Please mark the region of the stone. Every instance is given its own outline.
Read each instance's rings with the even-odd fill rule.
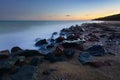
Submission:
[[[44,61],[38,58],[34,58],[30,61],[30,65],[37,66],[43,62]]]
[[[41,39],[43,40],[39,40],[39,41],[35,43],[35,46],[42,46],[40,45],[48,44],[47,40],[45,39]]]
[[[66,49],[65,48],[64,53],[67,58],[72,58],[74,56],[75,52],[74,50]]]
[[[53,44],[49,44],[49,46],[48,44],[46,48],[49,49],[53,48],[55,46]]]
[[[77,40],[79,38],[75,36],[71,34],[72,35],[67,36],[67,40]]]
[[[104,48],[102,47],[104,46],[99,45],[95,45],[91,47],[86,50],[93,56],[101,56],[106,55],[106,52]]]
[[[8,59],[10,55],[10,54],[9,50],[2,50],[4,51],[0,51],[0,59]]]
[[[17,56],[21,56],[30,57],[37,56],[41,56],[42,55],[39,51],[35,50],[23,50],[23,51],[15,53],[14,56],[14,57]]]
[[[59,43],[65,40],[65,38],[61,36],[57,38],[56,41],[58,43]]]
[[[11,53],[16,53],[24,50],[20,48],[21,47],[16,46],[11,49]]]
[[[64,54],[63,53],[64,47],[60,44],[58,44],[55,49],[55,54],[56,56],[60,56]]]
[[[79,46],[77,43],[70,43],[66,42],[61,44],[64,46],[62,47],[67,48],[75,48]]]
[[[53,32],[52,36],[53,35],[57,35],[58,33],[57,32]]]
[[[20,68],[17,73],[16,73],[12,75],[11,76],[11,80],[35,80],[35,77],[36,67],[31,65],[25,65],[21,67]]]
[[[25,56],[17,56],[14,58],[18,59],[16,63],[14,64],[17,66],[22,66],[26,64],[27,64],[25,60],[26,60]]]
[[[89,63],[91,59],[91,57],[89,53],[88,52],[84,52],[80,54],[79,57],[79,61],[84,65]]]
[[[43,57],[45,58],[43,59],[48,60],[52,63],[60,61],[65,61],[66,59],[64,57],[60,56],[61,57],[56,57],[54,53],[49,53]]]
[[[17,61],[17,59],[16,58],[12,58],[12,59],[1,60],[0,63],[0,73],[5,73],[10,71]]]

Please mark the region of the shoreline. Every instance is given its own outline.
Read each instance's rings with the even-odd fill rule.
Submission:
[[[118,25],[102,23],[85,23],[81,25],[75,25],[68,28],[64,28],[60,30],[60,34],[57,32],[53,32],[50,39],[38,39],[35,44],[35,46],[39,48],[38,50],[25,49],[25,50],[20,48],[16,46],[12,48],[10,52],[8,50],[2,51],[0,51],[1,55],[0,56],[0,62],[4,61],[6,63],[9,65],[4,64],[4,66],[0,66],[0,70],[4,70],[0,72],[2,74],[4,74],[1,79],[5,80],[5,76],[7,75],[9,79],[14,80],[20,80],[18,76],[24,77],[28,80],[34,80],[32,79],[39,80],[56,80],[60,79],[77,80],[104,80],[102,79],[109,80],[119,80],[120,78],[118,75],[120,74],[119,68],[120,66],[120,40],[119,42],[120,36],[119,34],[120,30],[120,24]],[[55,35],[59,35],[59,37],[55,38],[54,37]],[[25,80],[22,77],[21,80]],[[10,65],[9,63],[13,62]],[[29,71],[32,70],[34,71]],[[24,73],[23,75],[21,74]]]

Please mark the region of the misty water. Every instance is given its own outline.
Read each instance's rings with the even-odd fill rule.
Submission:
[[[0,50],[10,49],[15,46],[18,46],[24,49],[36,49],[35,45],[34,47],[36,37],[37,38],[42,38],[40,39],[46,38],[50,38],[53,32],[59,32],[61,29],[69,27],[72,25],[77,25],[75,24],[81,25],[82,23],[86,23],[97,22],[95,21],[0,21]]]

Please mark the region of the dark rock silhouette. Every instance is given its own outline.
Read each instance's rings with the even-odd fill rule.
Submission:
[[[107,17],[102,17],[94,19],[92,20],[98,20],[111,21],[120,21],[120,14],[114,14],[116,15],[105,16]]]

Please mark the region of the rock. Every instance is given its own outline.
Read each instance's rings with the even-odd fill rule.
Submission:
[[[11,76],[11,80],[35,80],[35,77],[36,67],[30,65],[26,65],[21,67],[20,68],[16,74],[12,75]]]
[[[39,49],[39,51],[41,52],[41,56],[42,54],[43,56],[49,53],[49,50],[45,47],[47,46],[41,46]]]
[[[67,48],[75,48],[79,46],[77,43],[70,43],[66,42],[61,44],[64,46],[62,47]]]
[[[59,33],[55,32],[51,35],[57,35]]]
[[[79,61],[83,64],[88,64],[89,63],[91,59],[89,58],[91,58],[89,53],[87,52],[83,52],[83,53],[79,55]]]
[[[64,47],[60,44],[58,44],[55,49],[55,54],[56,56],[60,56],[64,54],[63,53]]]
[[[35,50],[25,50],[23,51],[18,53],[14,56],[21,56],[30,57],[37,56],[41,56],[42,55],[39,51]]]
[[[11,49],[11,53],[16,53],[24,50],[20,48],[21,47],[16,46]]]
[[[38,58],[34,58],[30,61],[30,65],[37,66],[43,62],[44,61]]]
[[[79,38],[75,36],[71,34],[72,35],[67,36],[67,40],[77,40]]]
[[[65,49],[64,52],[65,56],[68,58],[72,58],[74,55],[75,51],[73,50],[69,50]]]
[[[102,47],[104,46],[99,45],[95,45],[87,49],[87,50],[91,55],[96,56],[102,56],[106,54],[106,52],[104,48]]]
[[[2,50],[4,51],[0,51],[0,59],[8,59],[10,55],[10,54],[9,50]]]
[[[53,44],[49,44],[49,46],[48,44],[46,48],[49,49],[53,48],[55,46]]]
[[[54,53],[49,53],[43,57],[45,58],[43,59],[48,60],[53,63],[59,61],[65,61],[65,58],[61,56],[62,57],[56,57]]]
[[[26,64],[27,64],[25,60],[26,60],[25,56],[17,56],[14,58],[18,59],[16,63],[14,64],[17,66],[22,66]]]
[[[57,38],[56,41],[58,43],[63,41],[64,39],[65,41],[65,38],[61,36]]]
[[[24,50],[20,55],[19,53],[20,56],[31,57],[36,56],[40,56],[41,55],[39,51],[35,50]]]
[[[1,60],[0,63],[0,73],[6,73],[7,72],[8,73],[10,71],[17,61],[17,59],[15,58],[11,59]]]
[[[40,45],[48,44],[47,40],[45,39],[41,39],[43,40],[39,40],[39,41],[35,43],[35,46],[42,46]]]

